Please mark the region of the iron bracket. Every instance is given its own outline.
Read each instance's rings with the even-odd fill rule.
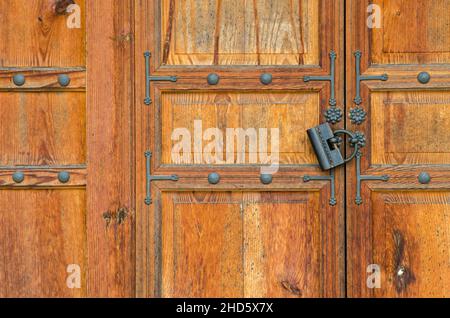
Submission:
[[[306,182],[315,181],[330,181],[330,198],[329,202],[330,206],[335,206],[337,203],[337,201],[335,193],[335,173],[334,169],[332,169],[329,176],[314,176],[304,175],[303,180],[306,184]]]
[[[361,175],[361,160],[362,154],[359,150],[356,156],[356,183],[357,181],[356,190],[356,196],[355,203],[360,206],[363,202],[361,195],[361,183],[364,181],[382,181],[386,182],[390,180],[388,175],[377,176]]]
[[[331,85],[330,92],[331,96],[330,97],[329,104],[331,107],[335,107],[337,103],[335,95],[335,63],[337,55],[334,51],[331,51],[329,55],[330,57],[330,75],[326,76],[304,76],[304,82],[317,81],[329,81]]]
[[[149,205],[152,203],[151,188],[151,182],[156,181],[178,181],[179,179],[180,178],[176,175],[166,176],[157,176],[151,175],[151,162],[152,154],[150,151],[146,151],[148,152],[145,152],[146,162],[146,193],[145,204]]]
[[[361,90],[361,82],[363,81],[376,80],[387,81],[388,79],[388,74],[376,75],[361,75],[361,58],[362,54],[359,50],[354,53],[356,61],[355,65],[356,71],[356,96],[354,100],[354,101],[356,105],[360,105],[362,103]]]
[[[144,99],[144,103],[149,106],[152,102],[150,92],[151,81],[163,81],[176,82],[177,80],[177,76],[152,76],[150,70],[150,63],[151,53],[147,51],[147,52],[144,53],[146,68],[146,98]]]

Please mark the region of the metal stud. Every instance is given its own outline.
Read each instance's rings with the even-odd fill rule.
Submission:
[[[208,176],[208,182],[211,184],[215,185],[219,183],[220,181],[220,175],[217,173],[210,173]]]
[[[70,178],[70,173],[66,171],[63,171],[58,173],[58,179],[61,183],[65,183],[69,182]]]
[[[261,183],[266,185],[271,184],[273,180],[273,176],[270,174],[262,174],[261,173],[260,178]]]
[[[17,86],[22,86],[24,85],[26,80],[24,75],[22,74],[15,74],[13,77],[13,83]]]
[[[420,73],[419,73],[417,78],[418,80],[421,84],[425,84],[429,83],[429,82],[431,79],[431,75],[427,72],[422,72]]]
[[[212,73],[207,76],[207,81],[209,85],[216,85],[218,84],[220,79],[219,75],[215,73]]]
[[[67,87],[70,83],[70,77],[66,74],[62,74],[58,75],[58,83],[63,87]]]
[[[271,84],[273,79],[272,74],[266,73],[265,73],[260,76],[260,80],[262,84],[267,85]]]
[[[429,184],[431,181],[431,175],[430,177],[429,173],[425,172],[421,172],[418,177],[419,182],[422,184]]]
[[[24,173],[19,171],[20,172],[15,172],[12,177],[13,181],[18,184],[23,182],[25,178],[25,177]]]

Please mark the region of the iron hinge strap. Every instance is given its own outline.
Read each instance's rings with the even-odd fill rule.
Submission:
[[[148,152],[145,152],[146,162],[146,193],[145,204],[149,205],[152,203],[151,188],[151,182],[156,181],[178,181],[179,179],[180,178],[176,175],[166,176],[157,176],[151,175],[151,162],[152,154],[150,151],[146,151]]]
[[[354,53],[356,61],[355,60],[356,82],[356,96],[354,100],[354,101],[356,105],[360,105],[362,103],[361,90],[361,82],[364,81],[376,80],[387,81],[388,79],[388,74],[376,75],[361,75],[361,58],[362,54],[359,50]]]
[[[145,105],[150,105],[152,102],[150,92],[151,87],[150,86],[152,81],[163,81],[176,82],[177,80],[177,76],[152,76],[151,74],[150,67],[150,63],[151,53],[147,51],[147,52],[144,53],[145,60],[146,74],[146,96],[144,100]]]
[[[304,76],[304,82],[315,81],[329,81],[331,86],[330,91],[330,95],[329,105],[333,107],[337,105],[335,90],[335,63],[337,55],[334,51],[331,51],[329,55],[330,59],[330,75],[324,76]]]
[[[335,191],[335,173],[334,169],[332,169],[329,176],[314,176],[304,175],[303,180],[306,184],[306,182],[315,181],[330,181],[330,198],[329,202],[330,206],[334,206],[338,203],[337,202]]]
[[[363,202],[361,194],[361,183],[364,181],[382,181],[387,182],[391,178],[387,175],[377,176],[361,175],[361,160],[362,154],[359,150],[356,156],[356,194],[355,203],[360,206]]]

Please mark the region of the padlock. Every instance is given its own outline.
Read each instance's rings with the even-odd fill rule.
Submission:
[[[328,122],[307,130],[307,133],[312,145],[320,166],[322,170],[329,170],[345,164],[354,158],[358,150],[358,144],[352,143],[355,149],[351,156],[345,160],[339,148],[340,138],[338,135],[345,134],[351,137],[350,142],[355,139],[354,134],[346,130],[338,130],[333,132]]]

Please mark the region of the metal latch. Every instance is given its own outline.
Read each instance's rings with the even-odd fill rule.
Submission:
[[[312,144],[315,153],[318,159],[319,164],[322,170],[329,170],[345,164],[353,159],[357,153],[359,148],[355,136],[352,132],[345,130],[339,130],[333,131],[328,123],[325,123],[308,130],[307,131],[308,136]],[[350,137],[350,143],[354,146],[354,150],[350,157],[344,158],[339,147],[342,142],[340,135],[346,135]]]

